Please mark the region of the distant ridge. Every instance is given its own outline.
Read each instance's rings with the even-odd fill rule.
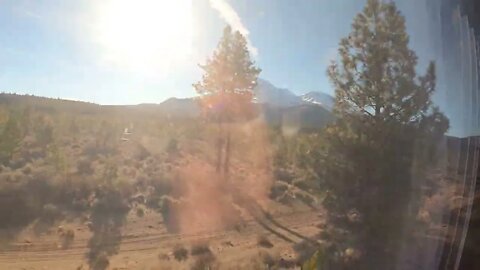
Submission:
[[[333,98],[327,94],[318,92],[310,92],[304,95],[298,96],[293,93],[288,89],[278,88],[266,80],[260,79],[258,84],[254,90],[256,97],[254,101],[261,115],[267,123],[274,125],[287,126],[292,129],[313,128],[320,128],[331,122],[334,118],[331,112],[333,105]],[[0,93],[0,105],[6,103],[27,107],[27,106],[34,107],[41,110],[59,112],[63,111],[81,114],[110,113],[124,113],[145,115],[145,117],[154,117],[158,115],[174,118],[194,118],[199,116],[201,111],[196,98],[178,98],[172,97],[158,104],[152,103],[146,103],[135,105],[103,105],[87,102],[41,97],[30,95],[25,95]]]

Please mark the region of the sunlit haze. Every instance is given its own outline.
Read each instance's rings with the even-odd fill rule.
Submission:
[[[153,76],[159,73],[168,73],[181,61],[187,60],[191,53],[192,47],[192,4],[190,0],[163,1],[147,0],[130,1],[126,0],[112,1],[100,2],[96,16],[94,37],[101,45],[107,61],[126,67],[132,70],[145,72]]]
[[[228,24],[246,36],[249,49],[257,65],[262,69],[261,78],[267,80],[277,87],[287,88],[296,94],[318,91],[333,94],[333,89],[326,75],[326,68],[331,60],[336,57],[339,40],[350,32],[351,18],[364,7],[366,0],[310,1],[270,0],[241,1],[237,0],[178,0],[172,1],[136,0],[113,0],[99,1],[87,0],[69,1],[47,0],[2,0],[0,11],[0,82],[0,91],[86,101],[104,104],[123,104],[158,103],[171,97],[188,97],[196,95],[191,85],[202,77],[198,65],[205,62],[216,46],[224,26]],[[425,5],[411,4],[417,1],[399,1],[398,5],[407,18],[407,29],[411,36],[411,44],[419,56],[420,68],[424,68],[423,64],[435,57],[432,42],[429,35],[428,11]]]
[[[480,269],[480,0],[0,0],[0,268],[9,270],[208,269],[398,270]]]

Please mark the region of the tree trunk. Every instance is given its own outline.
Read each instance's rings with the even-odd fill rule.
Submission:
[[[216,172],[219,173],[221,172],[222,166],[222,160],[223,144],[224,144],[222,136],[223,136],[223,129],[221,121],[221,119],[218,119],[218,136],[216,144],[217,151],[216,168]]]
[[[230,156],[231,148],[231,135],[229,130],[227,133],[226,147],[225,152],[225,153],[224,174],[226,179],[228,177],[229,171]]]

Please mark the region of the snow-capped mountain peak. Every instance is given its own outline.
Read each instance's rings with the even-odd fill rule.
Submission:
[[[330,110],[333,108],[334,100],[331,96],[325,93],[319,92],[310,92],[306,94],[300,96],[296,95],[288,89],[276,87],[271,83],[263,79],[259,78],[256,86],[254,90],[255,94],[255,102],[260,103],[267,103],[273,106],[280,107],[289,107],[296,106],[304,104],[312,104],[319,105],[323,107],[328,110]]]
[[[308,103],[320,105],[324,107],[329,110],[333,109],[334,103],[334,98],[331,96],[325,93],[312,91],[301,96],[300,96],[302,100],[306,103]]]
[[[289,89],[279,88],[267,81],[262,79],[258,79],[257,84],[254,90],[256,98],[256,102],[261,103],[267,103],[273,106],[285,107],[294,106],[301,104],[302,102],[301,98],[290,91]]]

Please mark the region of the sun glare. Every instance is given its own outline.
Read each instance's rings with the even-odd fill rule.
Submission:
[[[192,7],[191,0],[114,0],[102,3],[104,4],[98,7],[95,25],[95,37],[103,47],[106,59],[119,65],[142,71],[167,72],[189,56],[192,48]]]

